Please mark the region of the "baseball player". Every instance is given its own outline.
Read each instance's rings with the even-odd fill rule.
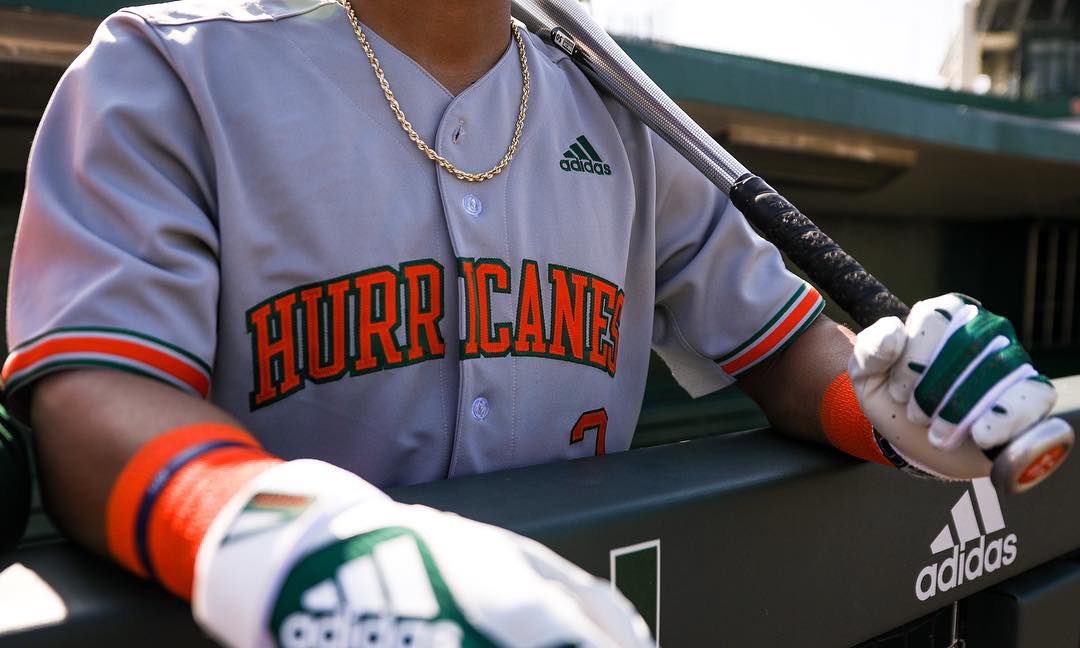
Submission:
[[[739,382],[780,430],[827,441],[859,457],[949,478],[968,476],[945,449],[972,435],[987,448],[1044,423],[1054,391],[1032,368],[1007,324],[964,297],[947,296],[919,304],[907,324],[885,319],[859,339],[822,317],[819,292],[786,270],[777,251],[755,235],[725,197],[617,104],[598,94],[565,55],[512,26],[506,0],[392,2],[388,0],[188,0],[121,11],[109,18],[57,87],[34,145],[11,275],[6,393],[33,422],[50,509],[75,539],[193,602],[195,617],[213,636],[230,645],[647,646],[645,625],[610,588],[533,542],[456,516],[392,501],[380,488],[627,449],[636,425],[651,347],[657,350],[689,393],[701,395]]]

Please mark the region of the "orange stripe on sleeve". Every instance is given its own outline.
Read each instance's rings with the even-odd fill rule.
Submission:
[[[56,355],[87,353],[107,355],[138,362],[168,374],[187,385],[205,399],[209,392],[209,379],[204,373],[194,366],[152,347],[132,341],[90,336],[66,336],[41,342],[25,350],[17,350],[9,356],[3,367],[2,378],[6,382],[15,374]]]
[[[723,370],[730,375],[735,373],[748,366],[765,356],[775,348],[790,334],[821,299],[820,294],[811,287],[806,294],[795,307],[793,311],[769,334],[750,350],[737,358],[722,366]]]

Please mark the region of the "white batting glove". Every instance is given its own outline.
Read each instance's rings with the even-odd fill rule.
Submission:
[[[977,302],[955,293],[916,303],[905,323],[894,317],[884,318],[859,333],[849,365],[849,377],[866,416],[898,456],[917,470],[944,479],[970,479],[988,475],[992,464],[980,448],[989,450],[1046,426],[1068,425],[1059,419],[1045,420],[1057,399],[1052,383],[1034,369],[1008,321],[985,310]]]
[[[646,625],[621,594],[541,545],[511,532],[421,506],[400,504],[352,474],[322,462],[301,459],[265,471],[221,513],[198,551],[193,607],[197,621],[215,638],[235,647],[398,646],[441,648],[464,646],[531,646],[632,647],[652,645]]]

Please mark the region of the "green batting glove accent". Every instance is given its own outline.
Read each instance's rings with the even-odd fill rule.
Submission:
[[[1045,375],[1040,374],[1026,379],[1029,380],[1040,382],[1049,386],[1053,387],[1053,382]]]
[[[29,516],[31,493],[31,480],[29,455],[25,440],[18,426],[9,416],[4,408],[0,405],[0,552],[14,545],[23,535]]]
[[[1030,355],[1018,344],[1011,345],[985,358],[967,378],[957,388],[950,399],[942,409],[939,415],[944,420],[954,424],[959,424],[984,396],[988,392],[1000,381],[1020,367],[1031,362]]]
[[[914,392],[915,401],[927,416],[932,416],[944,399],[949,390],[971,362],[973,362],[995,337],[1006,336],[1012,344],[1018,340],[1009,320],[981,309],[976,317],[951,335],[931,364]]]
[[[333,645],[359,645],[366,642],[372,645],[404,645],[395,634],[409,632],[399,627],[402,622],[420,625],[423,631],[459,635],[462,648],[495,648],[495,644],[468,622],[450,592],[423,540],[409,528],[389,527],[334,542],[304,557],[292,569],[284,582],[270,618],[270,631],[279,646],[307,645],[310,640],[329,631],[335,633]],[[381,574],[374,555],[376,546],[400,538],[407,538],[414,543],[422,559],[431,590],[439,609],[435,616],[424,618],[388,617],[385,578],[393,578],[393,574]],[[349,591],[379,592],[385,600],[362,602],[371,606],[370,610],[356,608],[361,602],[343,600]],[[368,561],[367,567],[355,570],[342,569],[354,561]],[[352,577],[365,582],[343,583],[338,579]],[[438,640],[421,644],[442,645]],[[336,633],[345,633],[344,639]]]

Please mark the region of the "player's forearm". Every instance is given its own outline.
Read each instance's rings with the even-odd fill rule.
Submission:
[[[216,422],[238,425],[229,415],[215,406],[148,378],[111,370],[80,369],[58,373],[44,378],[35,386],[31,406],[31,422],[35,432],[37,454],[46,506],[57,523],[75,539],[96,552],[106,555],[105,510],[113,483],[131,456],[148,441],[164,431],[191,424]]]
[[[835,378],[846,370],[853,346],[854,333],[824,316],[820,316],[816,322],[779,355],[748,372],[737,383],[764,411],[773,427],[779,431],[799,438],[827,443],[819,418],[819,407],[826,390]]]
[[[378,627],[378,645],[614,645],[631,647],[651,645],[646,624],[616,591],[537,544],[506,531],[422,507],[397,503],[355,474],[316,460],[281,461],[262,450],[255,439],[235,427],[223,412],[168,387],[123,374],[97,371],[59,375],[39,385],[33,406],[51,502],[64,524],[86,543],[108,553],[130,570],[191,602],[195,618],[209,634],[227,646],[292,645],[310,638],[328,620],[350,637]],[[348,599],[312,609],[311,595],[328,582],[348,591]],[[393,606],[387,607],[387,592],[394,592]]]

